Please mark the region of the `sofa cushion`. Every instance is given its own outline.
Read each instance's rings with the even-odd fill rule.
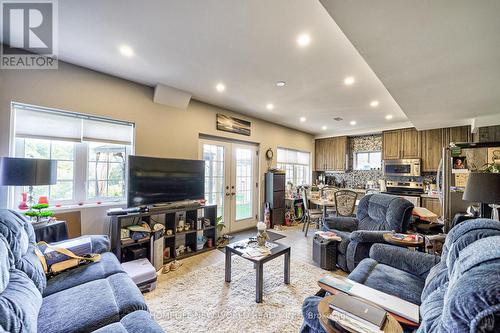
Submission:
[[[348,278],[357,282],[378,290],[395,296],[418,305],[420,304],[420,297],[424,284],[424,280],[421,278],[412,274],[397,269],[387,265],[381,264],[374,260],[369,258],[366,258],[361,261],[353,272],[349,274]]]
[[[340,238],[341,236],[341,241],[337,243],[337,251],[343,254],[346,254],[348,245],[350,241],[350,237],[351,233],[349,232],[334,230],[331,231],[335,232]]]
[[[106,326],[101,328],[93,333],[140,333],[144,332],[153,333],[164,333],[163,329],[152,319],[151,314],[146,311],[140,310],[139,311],[135,311],[129,314],[124,317],[120,321]]]
[[[6,238],[15,260],[15,267],[26,273],[28,277],[32,279],[38,289],[42,292],[46,285],[46,278],[41,264],[34,251],[36,246],[33,228],[30,222],[23,216],[16,212],[5,209],[0,209],[0,233]]]
[[[126,273],[117,273],[106,278],[92,281],[46,296],[43,300],[43,305],[39,315],[38,330],[45,333],[57,332],[59,333],[75,331],[92,331],[118,321],[126,315],[136,310],[148,310],[142,294]]]
[[[42,301],[41,295],[34,284],[25,273],[17,269],[13,265],[14,262],[12,253],[5,238],[0,234],[0,332],[36,332],[38,314]]]
[[[412,203],[402,198],[384,194],[369,194],[362,198],[360,201],[357,212],[358,224],[358,230],[393,230],[397,232],[406,232],[413,207]]]
[[[43,293],[44,297],[66,289],[67,289],[95,280],[106,278],[117,273],[123,272],[122,268],[118,260],[114,254],[110,252],[106,252],[101,255],[101,259],[100,261],[84,265],[67,271],[50,278],[47,282],[47,286]]]

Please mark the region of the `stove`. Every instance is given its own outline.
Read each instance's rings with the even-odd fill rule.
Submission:
[[[382,192],[384,193],[394,195],[405,199],[411,202],[418,207],[420,206],[420,198],[421,194],[424,194],[424,187],[422,182],[406,181],[386,181],[386,192]]]

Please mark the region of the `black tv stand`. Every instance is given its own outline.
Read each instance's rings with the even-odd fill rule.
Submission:
[[[111,250],[121,262],[128,261],[124,253],[131,248],[148,247],[149,259],[152,260],[152,244],[151,240],[142,239],[131,243],[123,243],[120,236],[120,229],[125,228],[129,225],[136,224],[143,222],[147,223],[152,227],[156,222],[165,225],[164,246],[165,249],[170,248],[170,256],[164,259],[165,263],[175,259],[181,259],[211,250],[216,249],[217,232],[216,227],[217,209],[217,205],[202,205],[195,207],[174,208],[158,207],[150,208],[150,211],[144,211],[128,213],[121,215],[108,215],[110,219],[110,230]],[[185,222],[191,223],[191,227],[187,230],[178,230],[178,218],[179,214],[184,214]],[[202,235],[211,240],[211,248],[206,242],[203,248],[197,249],[197,235]],[[181,245],[191,248],[191,252],[187,252],[177,255],[175,250]],[[200,217],[210,222],[204,223],[198,229],[197,222]],[[172,232],[167,233],[168,229]]]

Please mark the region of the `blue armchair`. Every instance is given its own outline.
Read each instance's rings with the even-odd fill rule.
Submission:
[[[344,217],[326,218],[324,229],[337,233],[343,240],[338,244],[337,255],[337,265],[343,270],[349,272],[353,270],[361,260],[368,257],[371,246],[376,243],[386,243],[383,239],[383,234],[389,231],[402,232],[406,232],[409,223],[413,208],[413,204],[403,198],[382,194],[369,194],[362,198],[358,206],[356,217]]]
[[[464,332],[500,332],[500,223],[489,219],[475,219],[466,221],[452,229],[446,239],[441,258],[433,255],[409,250],[405,248],[382,244],[374,245],[371,249],[369,258],[364,259],[347,278],[403,299],[420,306],[420,325],[414,332],[419,333]],[[322,297],[312,296],[305,299],[303,306],[304,324],[300,333],[324,333],[317,319],[317,306]]]

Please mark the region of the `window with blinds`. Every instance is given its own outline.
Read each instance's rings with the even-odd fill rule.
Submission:
[[[133,151],[134,141],[134,123],[98,117],[83,114],[13,103],[12,107],[14,140],[15,146],[14,153],[16,157],[53,159],[57,161],[57,184],[49,186],[41,186],[35,187],[35,200],[41,197],[47,197],[51,205],[65,205],[91,203],[110,201],[121,201],[125,199],[126,193],[125,175],[127,156]],[[20,201],[22,192],[26,192],[25,188],[15,188],[12,207]]]
[[[283,148],[277,148],[277,167],[280,169],[285,170],[286,174],[286,182],[291,183],[295,186],[310,184],[311,176],[311,164],[310,153],[301,151]]]

